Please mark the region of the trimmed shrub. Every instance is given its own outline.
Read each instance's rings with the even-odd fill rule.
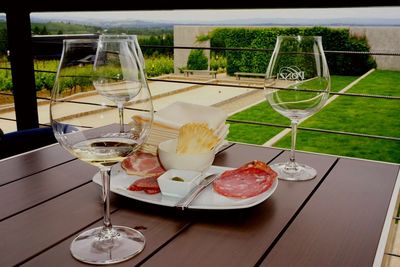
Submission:
[[[193,51],[192,49],[189,55],[187,64],[187,68],[191,70],[204,70],[208,69],[208,59],[203,52],[203,50],[198,49],[194,49]]]

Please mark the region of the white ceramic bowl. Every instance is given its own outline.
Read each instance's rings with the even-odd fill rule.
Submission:
[[[163,142],[159,144],[158,149],[158,153],[160,161],[163,166],[166,170],[172,169],[185,170],[202,171],[206,171],[212,164],[214,160],[215,156],[214,151],[209,151],[204,153],[194,154],[186,154],[182,155],[176,153],[177,139],[172,139]]]
[[[160,176],[157,180],[160,187],[161,193],[164,195],[176,197],[182,197],[188,194],[192,188],[196,186],[199,182],[201,177],[202,172],[194,171],[182,170],[170,169]]]

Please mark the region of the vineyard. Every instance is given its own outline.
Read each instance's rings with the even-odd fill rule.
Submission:
[[[57,70],[59,62],[58,60],[35,60],[34,62],[36,90],[51,89],[54,83],[55,73]],[[147,75],[148,77],[152,77],[173,72],[173,58],[166,56],[158,56],[157,58],[155,57],[146,58],[145,63]],[[1,69],[0,74],[0,91],[9,91],[12,87],[11,74],[10,70]],[[0,68],[10,68],[10,65],[4,57],[0,62]],[[80,73],[78,73],[82,75],[87,74],[90,70],[87,68],[81,68]]]

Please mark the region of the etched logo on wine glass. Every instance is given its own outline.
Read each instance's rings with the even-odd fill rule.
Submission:
[[[291,80],[295,81],[304,80],[304,71],[300,71],[302,70],[296,66],[291,66],[289,67],[284,67],[280,68],[278,74],[278,78],[286,80]]]

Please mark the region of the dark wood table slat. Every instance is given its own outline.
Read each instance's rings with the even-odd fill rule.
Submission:
[[[152,208],[148,211],[149,208],[143,207],[138,209],[134,203],[132,209],[122,209],[115,212],[111,215],[112,224],[126,226],[138,229],[145,235],[146,241],[145,249],[141,253],[130,260],[118,264],[114,264],[111,266],[132,266],[137,264],[161,247],[178,233],[187,225],[187,221],[178,218],[170,217],[172,216],[165,211],[169,209]],[[65,240],[50,250],[48,250],[27,262],[22,266],[55,266],[59,267],[80,266],[89,266],[76,260],[71,256],[69,247],[72,241],[75,236],[72,237]],[[102,225],[101,222],[92,225],[87,229]]]
[[[45,201],[74,188],[91,181],[92,177],[99,169],[79,160],[75,160],[62,165],[57,168],[52,168],[17,181],[0,187],[0,202],[3,206],[0,210],[0,221],[7,217],[34,206]]]
[[[295,220],[265,260],[260,266],[352,266],[372,266],[388,206],[400,166],[348,159],[340,159],[337,165],[321,186],[317,193],[313,196],[308,204]]]
[[[60,241],[90,224],[100,219],[102,216],[101,191],[99,186],[93,183],[90,183],[67,193],[41,205],[37,206],[1,222],[0,223],[0,235],[3,239],[0,243],[0,250],[3,254],[0,258],[0,266],[9,266],[17,264],[34,255],[50,247]]]
[[[299,153],[298,157],[302,162],[313,165],[318,171],[318,177],[310,181],[298,183],[289,182],[280,180],[278,187],[270,199],[254,207],[248,209],[228,211],[200,212],[192,214],[195,223],[162,250],[145,262],[143,266],[250,266],[254,266],[274,240],[290,221],[294,213],[298,211],[325,174],[336,161],[335,157],[320,156],[312,154],[303,154]],[[225,153],[233,152],[235,155],[226,155],[223,164],[240,166],[239,162],[231,163],[228,159],[238,159],[242,164],[255,158],[265,149],[258,147],[245,147],[229,149]],[[288,151],[274,160],[274,162],[279,162],[288,158]]]
[[[0,185],[2,185],[41,171],[52,167],[70,160],[75,158],[68,152],[59,145],[56,144],[51,146],[28,153],[22,155],[17,157],[13,157],[6,159],[0,161]]]

